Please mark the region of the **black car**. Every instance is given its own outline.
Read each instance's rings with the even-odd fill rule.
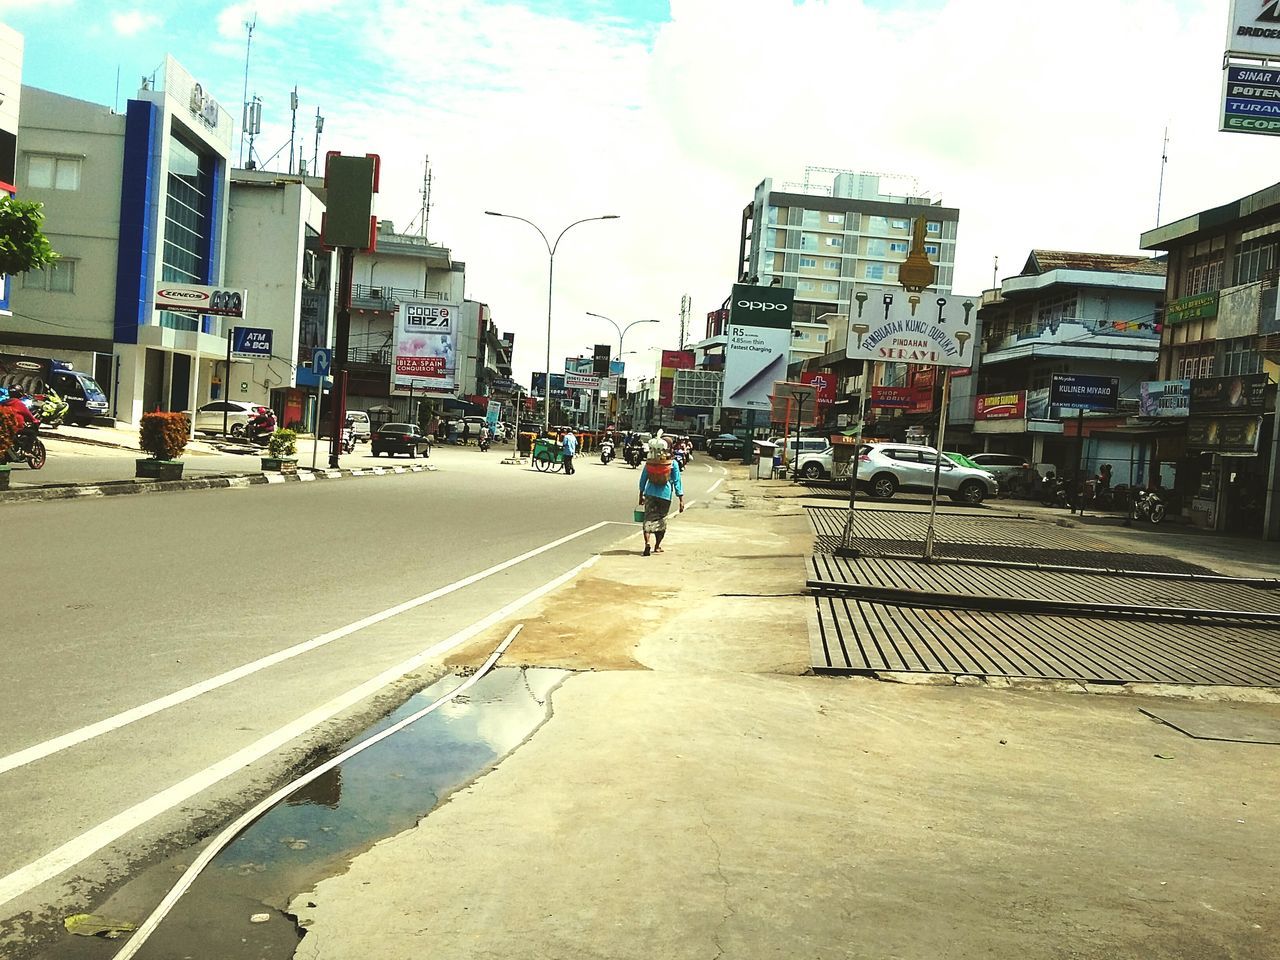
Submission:
[[[750,447],[750,442],[731,434],[722,434],[707,441],[706,446],[706,451],[709,455],[718,460],[733,459],[741,459],[745,458]]]
[[[375,457],[383,453],[390,455],[404,453],[412,458],[420,454],[430,457],[431,441],[422,434],[417,426],[409,423],[389,423],[383,425],[373,432],[371,441],[372,453]]]

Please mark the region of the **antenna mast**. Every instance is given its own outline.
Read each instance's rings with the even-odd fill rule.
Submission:
[[[680,334],[679,349],[683,351],[686,343],[689,323],[691,312],[691,299],[689,295],[682,295],[680,317]]]
[[[431,192],[432,178],[429,161],[429,155],[424,155],[424,175],[422,193],[422,204],[420,213],[422,237],[426,240],[428,236],[428,229],[431,201]]]
[[[1164,131],[1158,191],[1156,217],[1156,227],[1160,224],[1164,175],[1168,159],[1167,151],[1169,140],[1167,124]]]
[[[292,176],[295,171],[295,149],[297,125],[297,113],[299,102],[296,84],[290,96],[291,112],[291,135],[289,149],[289,165],[287,173]]]
[[[250,57],[253,32],[256,26],[256,12],[253,20],[244,22],[247,33],[244,81],[244,90],[242,98],[242,109],[247,120],[249,105],[248,91],[249,81]],[[239,166],[244,168],[244,152],[247,122],[242,124],[240,148]]]

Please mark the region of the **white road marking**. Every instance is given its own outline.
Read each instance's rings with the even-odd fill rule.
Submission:
[[[504,606],[481,620],[276,730],[233,754],[95,826],[43,856],[0,879],[0,906],[55,877],[133,830],[286,744],[378,691],[384,686],[458,646],[514,613],[522,607],[557,588],[597,561],[599,556],[595,555],[567,572]]]
[[[261,658],[97,722],[0,758],[0,774],[25,765],[105,734],[315,649],[447,595],[604,527],[608,523],[602,521],[462,579],[301,643]]]
[[[710,494],[714,493],[717,488],[724,482],[724,478],[721,478],[714,483],[709,489],[708,493]]]

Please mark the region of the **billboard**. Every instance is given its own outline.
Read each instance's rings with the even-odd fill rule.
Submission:
[[[1163,381],[1141,381],[1139,392],[1139,415],[1145,417],[1185,417],[1189,415],[1190,379],[1179,379]]]
[[[976,306],[980,298],[952,294],[945,296],[928,293],[913,297],[904,291],[858,291],[855,298],[858,302],[851,318],[846,354],[849,359],[965,367],[971,366],[976,326]]]
[[[908,387],[871,386],[870,391],[870,404],[871,408],[894,409],[908,409],[912,407],[915,401],[915,391]]]
[[[1225,48],[1228,53],[1268,59],[1280,59],[1280,5],[1274,0],[1232,0],[1229,13],[1228,35]]]
[[[1280,135],[1280,70],[1264,69],[1257,66],[1238,66],[1227,66],[1223,73],[1223,85],[1221,102],[1220,131],[1270,135]]]
[[[980,395],[976,398],[975,421],[984,421],[1014,419],[1025,419],[1027,410],[1027,395],[1025,391],[1018,391],[995,394]]]
[[[785,377],[790,349],[794,291],[780,286],[767,287],[748,284],[733,284],[724,352],[724,377],[721,403],[723,407],[752,410],[771,410],[770,393],[775,382]]]
[[[601,386],[601,378],[588,374],[582,374],[566,372],[563,377],[565,387],[571,389],[599,390]]]
[[[232,341],[230,355],[233,359],[250,360],[271,358],[273,350],[273,332],[270,328],[236,327],[231,328]]]
[[[1266,388],[1270,378],[1265,374],[1254,374],[1233,377],[1199,378],[1190,382],[1189,414],[1213,413],[1249,413],[1260,414],[1264,412]]]
[[[565,383],[566,374],[553,374],[551,378],[551,397],[555,400],[565,400],[570,398],[570,392]],[[531,383],[531,393],[538,397],[545,397],[546,372],[533,372]]]
[[[432,390],[453,390],[456,385],[456,354],[461,312],[458,304],[421,301],[405,301],[400,304],[396,317],[391,389],[392,394],[406,394],[411,391]]]
[[[824,407],[835,402],[836,396],[836,375],[828,372],[803,372],[801,376],[801,382],[815,387],[818,406]]]
[[[674,397],[674,378],[677,370],[692,370],[695,365],[695,355],[693,351],[662,350],[661,355],[659,392],[659,407],[668,408],[673,407]]]
[[[1119,400],[1119,378],[1063,374],[1052,374],[1049,402],[1050,406],[1097,412],[1116,412]]]
[[[240,318],[244,318],[248,291],[241,289],[227,289],[212,286],[162,282],[157,284],[155,291],[155,309],[163,311],[204,314]]]

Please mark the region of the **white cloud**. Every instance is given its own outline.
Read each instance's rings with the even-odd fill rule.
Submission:
[[[627,349],[673,345],[681,294],[693,296],[695,338],[735,277],[740,216],[760,179],[800,180],[806,164],[914,174],[932,195],[961,210],[955,289],[971,293],[989,285],[997,254],[1002,277],[1017,272],[1032,247],[1134,252],[1140,232],[1154,226],[1161,139],[1168,122],[1171,139],[1163,205],[1165,221],[1250,193],[1276,180],[1266,138],[1216,133],[1224,11],[1217,0],[1092,0],[946,0],[932,6],[871,7],[855,0],[672,0],[672,17],[650,34],[607,21],[576,22],[513,4],[495,6],[460,0],[379,0],[324,29],[371,53],[379,68],[339,87],[311,79],[328,120],[323,149],[381,153],[385,162],[379,213],[404,227],[417,210],[422,157],[430,153],[435,174],[431,235],[468,263],[468,295],[490,303],[500,328],[517,330],[517,367],[524,371],[544,365],[547,254],[528,226],[483,216],[489,208],[530,218],[552,234],[579,217],[618,212],[622,220],[582,225],[566,236],[556,260],[554,358],[614,338],[612,327],[584,316],[588,309],[620,320],[661,319],[628,335]],[[303,4],[285,0],[271,6],[277,24],[302,12]],[[223,11],[234,28],[254,4],[241,3]],[[255,86],[270,80],[273,65],[255,63]],[[281,70],[275,80],[285,90],[294,78]]]
[[[111,18],[112,27],[118,35],[132,37],[160,24],[160,17],[156,14],[143,12],[139,10],[115,12]]]
[[[257,24],[265,28],[287,25],[305,16],[311,26],[324,22],[328,13],[338,5],[339,0],[242,0],[227,5],[217,15],[218,32],[224,37],[244,39],[245,33],[245,24],[256,20]]]

